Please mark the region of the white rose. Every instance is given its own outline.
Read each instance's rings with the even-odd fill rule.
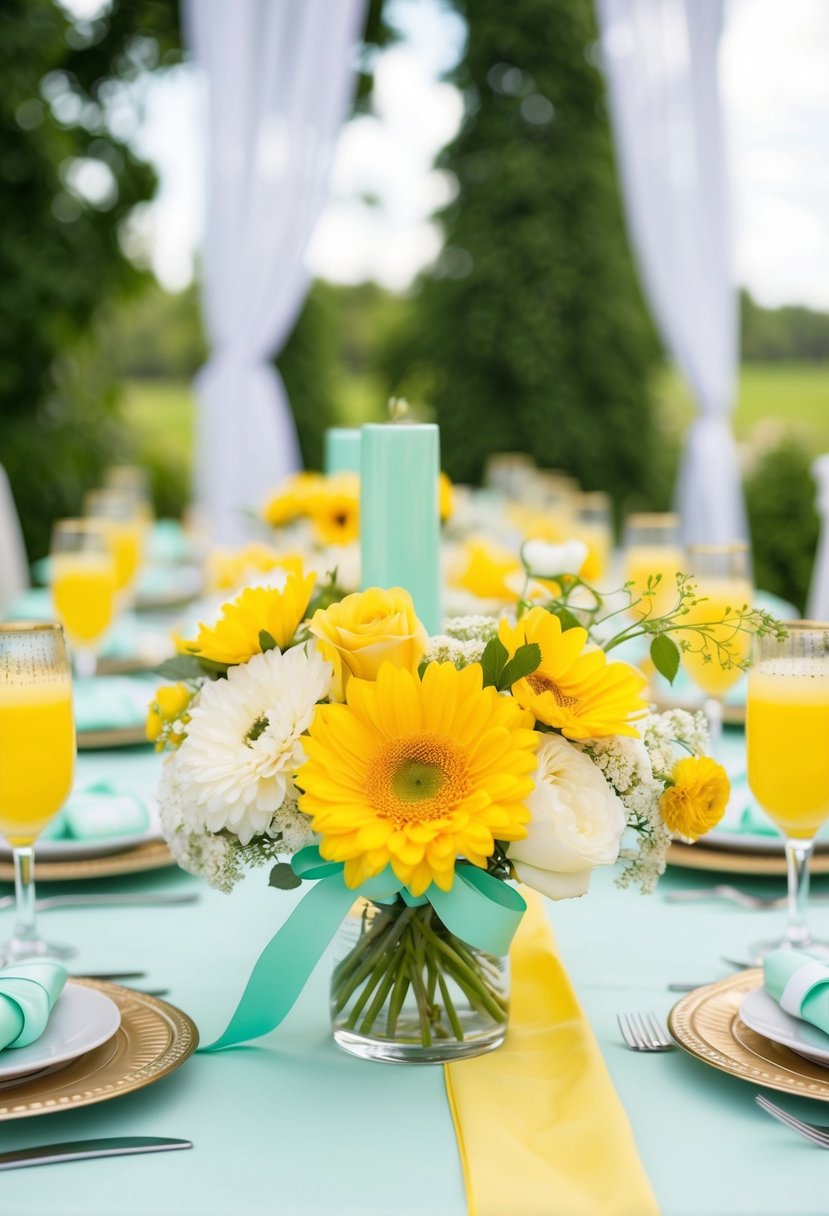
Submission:
[[[558,735],[545,735],[538,751],[534,790],[527,801],[532,817],[526,838],[509,845],[507,852],[520,881],[553,899],[567,898],[584,894],[588,888],[590,871],[596,866],[613,864],[617,859],[627,818],[624,805],[589,757]]]
[[[572,540],[562,544],[554,544],[539,540],[531,540],[524,543],[521,550],[522,563],[530,574],[544,578],[553,578],[558,575],[569,574],[578,575],[589,553],[588,547],[582,541]]]

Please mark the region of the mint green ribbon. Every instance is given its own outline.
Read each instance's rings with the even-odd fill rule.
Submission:
[[[430,903],[449,931],[476,948],[497,956],[506,955],[527,905],[521,895],[507,884],[473,865],[461,863],[456,869],[452,888],[445,892],[432,884],[424,895],[415,898],[389,867],[354,890],[345,884],[343,863],[325,861],[313,845],[295,854],[291,866],[300,878],[318,880],[259,955],[234,1014],[222,1035],[201,1051],[218,1051],[266,1034],[280,1024],[291,1009],[352,903],[360,896],[379,903],[400,894],[409,907]]]

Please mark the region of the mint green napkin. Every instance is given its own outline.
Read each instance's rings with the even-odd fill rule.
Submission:
[[[127,729],[140,726],[146,721],[147,708],[158,684],[157,677],[136,677],[102,676],[91,679],[76,679],[73,683],[73,691],[76,725],[78,732],[115,729]]]
[[[779,949],[768,954],[764,960],[764,982],[766,990],[786,1012],[815,1026],[829,1034],[829,966],[805,952],[792,949]]]
[[[147,807],[137,795],[118,789],[108,782],[102,781],[74,791],[59,815],[52,821],[41,835],[40,840],[96,841],[129,834],[141,834],[149,830],[150,818]]]
[[[24,961],[0,970],[0,1049],[25,1047],[36,1041],[45,1029],[52,1011],[63,989],[67,976],[66,970],[60,963],[46,959]]]

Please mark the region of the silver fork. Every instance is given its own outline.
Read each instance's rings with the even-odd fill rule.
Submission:
[[[801,1120],[770,1101],[764,1095],[756,1094],[755,1099],[756,1103],[768,1114],[818,1146],[825,1149],[829,1148],[829,1127],[822,1125],[816,1125]]]
[[[716,899],[723,899],[750,910],[782,909],[787,906],[787,896],[771,897],[754,895],[728,884],[720,884],[707,888],[693,888],[666,892],[664,898],[666,902],[675,903],[705,901]],[[823,892],[810,892],[810,899],[818,902],[827,900],[829,893]]]
[[[673,1049],[674,1045],[662,1023],[652,1013],[617,1014],[619,1029],[626,1044],[631,1050],[645,1052],[662,1052]]]

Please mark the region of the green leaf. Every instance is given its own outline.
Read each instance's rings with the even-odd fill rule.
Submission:
[[[487,644],[482,654],[480,662],[483,669],[483,687],[492,686],[499,688],[499,682],[501,674],[509,659],[509,652],[498,636],[494,636]]]
[[[541,653],[540,646],[536,643],[526,643],[518,647],[513,657],[506,663],[501,672],[497,686],[500,691],[511,688],[516,681],[529,675],[537,669],[541,661]]]
[[[678,672],[680,660],[680,651],[676,644],[668,635],[663,633],[656,636],[650,644],[650,656],[657,670],[672,684]]]
[[[294,872],[290,864],[286,863],[278,863],[271,869],[269,877],[269,886],[283,890],[289,890],[294,889],[300,886],[302,881]]]
[[[180,654],[164,661],[154,669],[155,674],[162,678],[174,681],[187,680],[201,677],[204,673],[201,662],[197,656]]]
[[[423,680],[426,671],[429,665],[429,661],[425,659],[420,662],[417,670],[418,676],[421,681]]]
[[[258,637],[261,650],[263,653],[277,648],[277,643],[270,633],[263,629],[259,631]]]
[[[581,623],[575,615],[566,607],[562,604],[554,603],[547,607],[547,611],[558,618],[562,627],[562,631],[566,631],[578,627],[582,627]]]
[[[206,674],[212,677],[217,676],[226,676],[230,664],[225,663],[213,660],[200,656],[198,660],[201,668],[201,674]]]

